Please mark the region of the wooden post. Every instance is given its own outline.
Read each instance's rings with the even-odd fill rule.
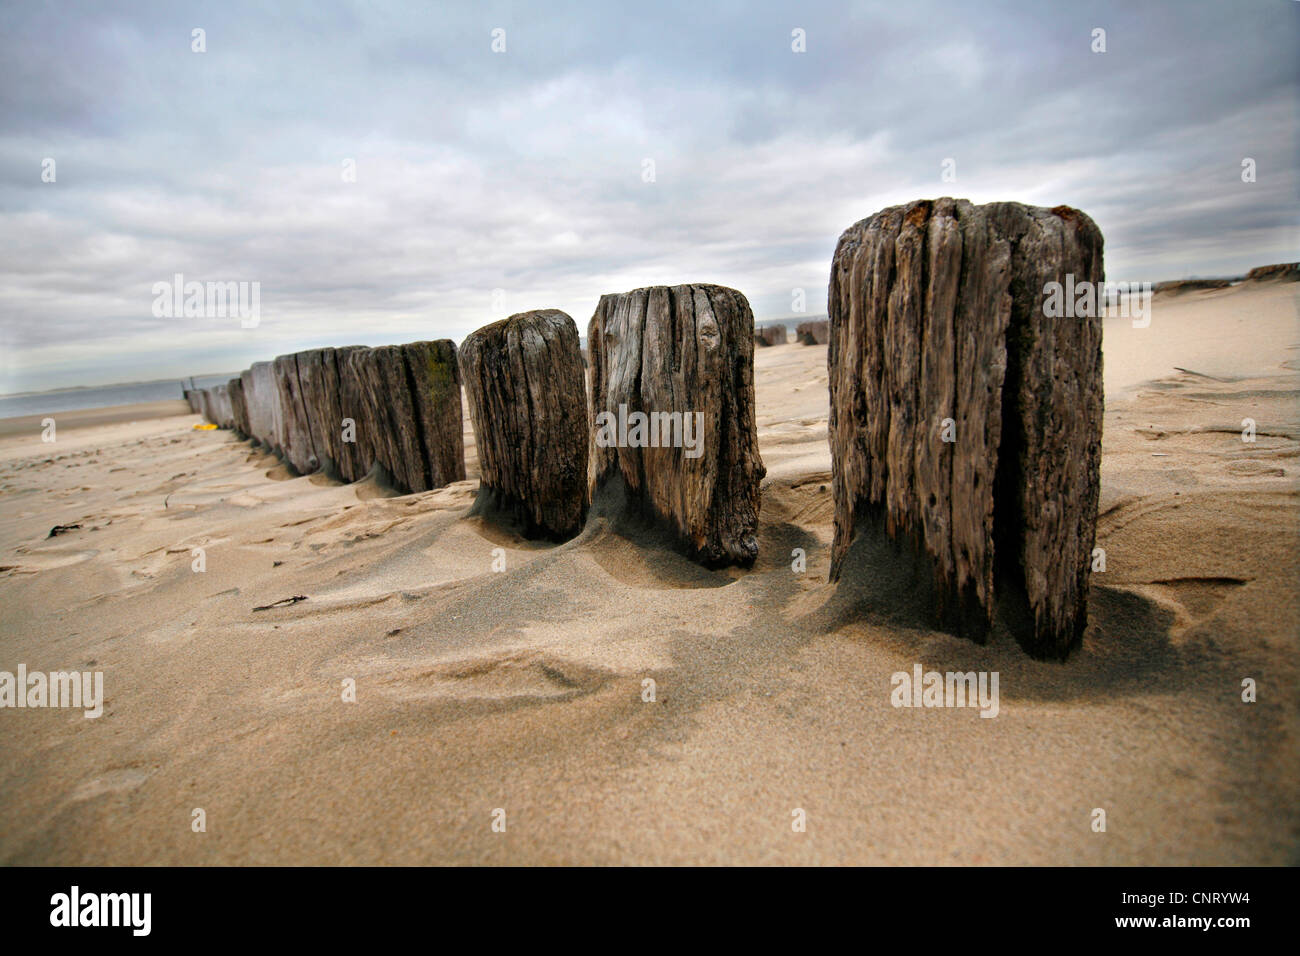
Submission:
[[[299,380],[313,446],[322,470],[331,477],[339,478],[343,476],[342,462],[347,451],[344,447],[341,404],[336,349],[326,348],[296,353]]]
[[[796,327],[796,338],[799,343],[805,345],[818,345],[827,344],[829,340],[829,320],[814,320],[801,323]]]
[[[208,423],[213,424],[217,424],[212,392],[211,388],[197,389],[196,394],[199,406],[199,412]]]
[[[1051,283],[1099,289],[1103,277],[1102,234],[1086,215],[1064,206],[1049,210],[1008,202],[980,206],[947,198],[892,207],[859,222],[841,236],[833,260],[829,293],[830,430],[835,518],[831,579],[838,579],[857,524],[878,519],[889,536],[910,542],[930,559],[941,624],[984,641],[1001,601],[1005,620],[1025,649],[1038,657],[1065,657],[1084,634],[1097,507],[1103,400],[1099,295],[1090,314],[1051,318],[1046,305]]]
[[[756,530],[760,499],[759,484],[765,472],[757,447],[753,374],[754,326],[750,307],[742,293],[712,284],[643,288],[627,293],[602,296],[589,326],[591,399],[594,419],[591,458],[592,501],[612,482],[623,482],[634,507],[666,524],[694,559],[708,566],[751,565],[757,554]]]
[[[278,391],[275,385],[273,365],[269,362],[257,362],[241,375],[244,385],[244,399],[249,411],[249,419],[252,436],[269,451],[277,452],[280,448],[281,416]]]
[[[319,463],[314,447],[299,379],[296,354],[277,356],[273,364],[274,375],[282,416],[283,428],[281,434],[283,457],[301,474],[308,474],[317,470]]]
[[[249,436],[249,425],[243,391],[243,386],[241,378],[232,378],[226,386],[232,413],[232,427],[245,437]]]
[[[222,384],[214,387],[215,407],[217,418],[217,424],[224,429],[229,429],[233,427],[233,411],[227,385]]]
[[[459,351],[459,362],[478,447],[481,485],[472,513],[493,516],[520,525],[523,535],[562,541],[575,536],[584,524],[588,505],[587,472],[589,428],[578,333],[572,318],[559,310],[542,310],[518,314],[475,331],[464,340]]]
[[[455,345],[449,338],[435,341],[421,341],[400,346],[407,368],[414,405],[416,433],[425,457],[425,471],[429,488],[438,488],[465,479],[464,434],[460,369]]]
[[[343,419],[352,421],[354,442],[346,443],[345,456],[341,458],[342,476],[346,481],[360,481],[368,475],[376,461],[375,442],[378,436],[376,418],[365,385],[365,374],[362,367],[370,350],[366,348],[355,348],[340,352],[336,355],[340,392],[340,409]]]

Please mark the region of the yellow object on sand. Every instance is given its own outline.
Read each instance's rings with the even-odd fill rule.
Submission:
[[[214,430],[219,426],[209,423],[199,423],[191,427],[196,430]]]

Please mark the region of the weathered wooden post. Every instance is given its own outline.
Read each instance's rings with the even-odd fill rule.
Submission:
[[[708,566],[751,565],[757,554],[756,530],[760,499],[759,484],[765,473],[758,451],[753,375],[754,325],[749,303],[740,292],[715,285],[679,285],[602,296],[589,326],[591,398],[594,422],[591,456],[591,482],[593,501],[607,483],[622,481],[636,506],[667,524],[694,559]]]
[[[428,488],[423,455],[416,430],[412,395],[401,350],[393,345],[361,350],[358,366],[372,424],[371,446],[377,460],[386,470],[393,485],[403,492],[423,491]]]
[[[249,436],[249,425],[241,377],[230,379],[226,387],[232,414],[232,427],[245,437]]]
[[[281,452],[285,459],[301,474],[310,474],[319,468],[319,460],[314,447],[298,374],[297,354],[279,355],[273,362],[274,377],[282,415]]]
[[[460,344],[459,363],[479,452],[480,488],[471,513],[502,517],[521,526],[524,535],[562,541],[575,536],[585,523],[588,501],[587,473],[589,424],[577,327],[571,317],[559,310],[541,310],[518,314],[476,330]]]
[[[801,323],[796,327],[796,338],[799,343],[805,345],[816,345],[827,344],[829,340],[829,320],[814,320]]]
[[[240,376],[244,386],[244,399],[248,410],[250,427],[254,438],[267,449],[273,451],[279,451],[280,420],[279,395],[275,383],[272,362],[256,362]]]
[[[217,387],[219,425],[224,429],[234,429],[234,413],[228,383],[219,385]]]
[[[296,353],[298,376],[311,439],[321,470],[332,477],[343,477],[343,460],[348,451],[344,446],[337,350],[329,347]]]
[[[1008,624],[1027,651],[1038,657],[1065,657],[1084,634],[1097,505],[1103,404],[1100,301],[1103,266],[1101,232],[1087,215],[1066,206],[1048,210],[1010,202],[982,205],[947,198],[885,209],[845,230],[835,251],[829,287],[830,339],[828,354],[835,527],[830,578],[838,579],[859,522],[879,519],[888,535],[914,544],[931,562],[942,624],[983,641],[1003,600]],[[1046,307],[1053,283],[1094,290],[1091,304],[1060,318]]]
[[[410,343],[400,346],[409,374],[416,418],[417,437],[424,452],[427,487],[437,488],[466,479],[464,433],[460,371],[455,343],[448,339]]]
[[[376,417],[365,385],[366,375],[362,367],[368,360],[369,348],[356,348],[336,353],[340,392],[340,408],[342,419],[351,423],[350,430],[353,441],[344,443],[340,465],[342,476],[346,481],[358,481],[366,478],[376,461],[375,441],[379,438]]]
[[[783,345],[788,343],[788,332],[785,324],[775,324],[758,329],[755,333],[755,344],[766,346]]]

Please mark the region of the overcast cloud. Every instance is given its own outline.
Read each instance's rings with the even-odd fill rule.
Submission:
[[[805,289],[809,313],[824,313],[830,258],[842,230],[888,204],[941,195],[1081,207],[1101,225],[1111,280],[1235,274],[1255,265],[1296,259],[1300,241],[1300,2],[940,3],[367,3],[337,5],[1,2],[0,19],[0,392],[227,371],[303,347],[456,338],[516,310],[563,308],[584,332],[599,295],[651,284],[712,281],[743,290],[759,318],[790,314],[793,288]],[[261,325],[242,330],[237,319],[154,318],[152,286],[178,272],[188,279],[261,283]],[[1243,158],[1257,161],[1257,182],[1241,182]],[[190,52],[193,28],[206,31],[206,53]],[[956,182],[940,181],[943,159],[956,160]],[[43,159],[56,160],[57,181],[41,182]],[[806,30],[806,53],[791,51],[793,29]],[[1094,27],[1106,30],[1106,53],[1092,52]],[[506,52],[491,51],[493,29],[505,29]],[[655,182],[643,182],[643,160],[654,160]],[[355,160],[356,183],[342,179],[346,159]]]

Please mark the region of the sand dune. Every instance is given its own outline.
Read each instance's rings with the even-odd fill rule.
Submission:
[[[755,356],[760,445],[765,464],[759,556],[753,570],[706,571],[667,548],[653,531],[594,518],[580,537],[558,547],[522,541],[465,514],[478,484],[472,437],[466,430],[469,480],[419,495],[298,477],[227,433],[192,431],[193,415],[61,430],[57,445],[41,445],[38,429],[0,438],[0,669],[102,669],[108,703],[97,721],[68,710],[0,711],[0,863],[984,863],[1171,864],[1300,862],[1296,673],[1300,580],[1300,399],[1294,285],[1194,293],[1157,306],[1150,329],[1106,333],[1107,396],[1099,539],[1108,567],[1095,577],[1085,646],[1065,665],[1029,660],[1004,632],[983,647],[930,629],[907,556],[867,536],[838,589],[826,584],[831,525],[825,346],[760,349]],[[1002,700],[996,720],[971,711],[891,708],[891,673],[924,669],[999,671]],[[1259,703],[1241,703],[1242,678],[1258,680]],[[1089,813],[1106,808],[1108,832],[1092,833]],[[791,832],[792,809],[807,810],[808,832]],[[193,808],[206,810],[207,833],[191,832]],[[491,811],[507,810],[507,833],[492,832]],[[806,574],[791,571],[793,549],[807,552]],[[1242,442],[1242,419],[1257,421],[1257,441]],[[347,679],[356,682],[356,704],[340,699]],[[193,572],[194,548],[204,549],[206,571]],[[304,602],[253,611],[300,594]],[[47,538],[54,524],[81,527]]]

